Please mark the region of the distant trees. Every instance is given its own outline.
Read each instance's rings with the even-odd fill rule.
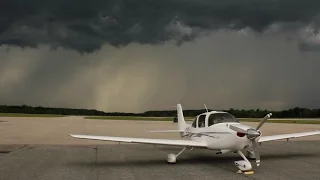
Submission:
[[[93,109],[79,109],[61,108],[37,107],[33,107],[25,105],[19,106],[12,106],[0,105],[0,113],[14,113],[37,114],[47,114],[66,115],[70,115],[105,116],[132,116],[155,117],[176,117],[176,110],[170,110],[148,111],[141,113],[136,113],[114,112],[106,112],[100,111]],[[256,109],[256,110],[252,109],[248,110],[240,110],[232,108],[228,110],[220,110],[228,112],[232,114],[238,118],[261,118],[265,116],[269,112],[273,113],[273,118],[320,118],[320,109],[312,109],[295,107],[290,109],[281,111],[272,111]],[[194,117],[197,115],[206,111],[204,108],[199,110],[184,110],[184,115],[187,117]]]
[[[35,114],[47,114],[66,115],[105,115],[105,112],[101,111],[98,111],[93,109],[89,110],[85,109],[80,109],[60,108],[56,108],[40,107],[42,106],[37,107],[33,107],[25,105],[19,106],[9,106],[4,105],[0,106],[0,113],[16,113]]]
[[[258,109],[254,111],[252,110],[234,110],[230,109],[228,112],[232,113],[234,115],[239,118],[259,118],[264,116],[268,113],[270,112],[274,115],[271,116],[274,118],[315,118],[320,117],[320,109],[312,109],[295,107],[287,110],[277,111],[272,111],[264,110],[262,111]]]

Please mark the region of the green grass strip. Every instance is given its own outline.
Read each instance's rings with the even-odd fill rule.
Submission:
[[[88,116],[84,118],[86,119],[90,119],[105,120],[134,120],[153,121],[173,121],[173,117],[146,117],[126,116]],[[271,119],[267,121],[269,122],[267,123],[280,123],[299,124],[320,124],[320,119],[277,119],[273,120]],[[240,122],[260,122],[260,119],[240,118]],[[195,118],[191,117],[186,117],[185,119],[188,121],[191,121]]]
[[[0,113],[0,117],[65,117],[64,115],[60,115],[44,114],[31,114],[15,113]]]

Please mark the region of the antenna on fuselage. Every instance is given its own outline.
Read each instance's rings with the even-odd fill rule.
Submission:
[[[205,104],[204,105],[207,112],[208,112],[208,110]]]

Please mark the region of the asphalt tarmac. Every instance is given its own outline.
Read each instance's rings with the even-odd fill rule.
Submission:
[[[177,123],[173,124],[172,122],[148,121],[118,120],[97,120],[85,119],[80,116],[70,116],[59,118],[21,117],[0,117],[0,121],[4,121],[0,125],[0,145],[5,145],[18,144],[22,145],[27,144],[52,145],[81,145],[114,144],[103,141],[89,141],[78,140],[69,136],[69,134],[85,134],[90,135],[113,136],[147,138],[172,139],[181,139],[178,133],[151,133],[148,131],[159,130],[172,130],[177,129]],[[261,129],[262,136],[313,131],[320,130],[320,124],[288,124],[270,123],[266,122]],[[310,140],[320,141],[320,135],[292,139],[293,141]],[[255,127],[259,124],[257,123],[244,122],[244,124]]]
[[[194,149],[191,151],[186,151],[178,157],[176,164],[167,164],[166,159],[168,153],[177,153],[181,149],[176,147],[130,144],[82,145],[0,145],[0,180],[80,180],[84,179],[89,180],[96,180],[101,179],[116,180],[120,179],[127,180],[158,180],[162,179],[169,180],[180,180],[199,179],[204,180],[208,179],[213,180],[226,179],[230,180],[255,179],[263,180],[292,179],[320,180],[320,141],[279,141],[264,143],[259,148],[261,156],[261,165],[256,167],[255,162],[251,160],[254,170],[254,174],[250,175],[236,174],[237,168],[233,162],[242,158],[237,154],[223,154],[217,155],[212,151],[204,149]]]

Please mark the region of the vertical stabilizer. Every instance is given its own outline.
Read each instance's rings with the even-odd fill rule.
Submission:
[[[181,130],[185,130],[185,129],[187,126],[186,122],[185,122],[183,113],[181,104],[177,104],[177,108],[178,122],[178,129]]]

